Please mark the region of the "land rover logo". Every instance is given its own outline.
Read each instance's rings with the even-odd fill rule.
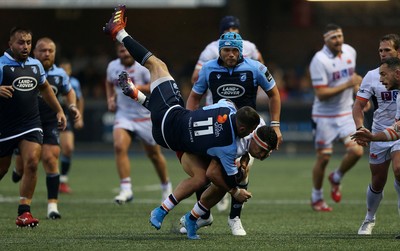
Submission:
[[[241,97],[245,92],[245,91],[244,87],[236,84],[226,84],[219,87],[218,87],[217,91],[218,95],[224,98],[234,98]]]
[[[37,84],[36,78],[25,76],[15,79],[14,81],[12,84],[12,85],[16,90],[23,91],[30,91],[36,88]]]

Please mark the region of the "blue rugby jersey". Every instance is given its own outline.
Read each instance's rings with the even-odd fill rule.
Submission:
[[[41,63],[37,60],[30,57],[23,63],[15,61],[15,59],[11,56],[12,52],[8,50],[0,58],[0,85],[9,85],[14,87],[13,97],[9,99],[4,98],[0,98],[0,141],[5,141],[35,130],[41,130],[41,125],[38,106],[38,86],[44,84],[45,80],[45,72]]]
[[[71,87],[67,73],[61,68],[54,65],[46,72],[47,80],[50,84],[57,98],[60,94],[65,95],[70,91],[72,87]],[[39,105],[40,117],[43,123],[57,123],[57,119],[56,114],[51,108],[43,99],[39,94]]]
[[[236,109],[233,104],[223,99],[217,103],[194,111],[187,110],[182,107],[178,107],[170,111],[165,121],[164,128],[164,136],[168,145],[172,150],[181,151],[203,155],[208,155],[219,158],[224,168],[228,175],[232,175],[236,174],[238,169],[235,164],[235,160],[237,151],[236,136],[235,132],[236,130]]]
[[[250,106],[256,109],[256,99],[258,87],[259,86],[266,92],[272,89],[275,85],[275,81],[269,72],[266,66],[255,60],[247,58],[243,58],[245,59],[236,66],[232,68],[229,68],[222,66],[222,61],[218,59],[211,60],[204,64],[199,73],[199,77],[192,89],[195,93],[202,95],[209,89],[211,91],[214,103],[223,98],[230,99],[240,108],[244,106]]]

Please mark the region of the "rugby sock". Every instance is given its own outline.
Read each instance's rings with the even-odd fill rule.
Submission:
[[[48,205],[47,213],[48,211],[48,213],[53,212],[58,212],[58,208],[57,203],[53,202],[49,202]]]
[[[323,189],[318,190],[314,188],[313,187],[312,192],[311,198],[313,203],[318,201],[322,199],[323,199]]]
[[[395,189],[397,193],[398,201],[398,205],[399,213],[400,215],[400,181],[399,181],[395,179],[394,184]]]
[[[370,184],[367,189],[367,213],[365,219],[372,220],[376,219],[375,218],[375,215],[382,199],[383,197],[383,191],[379,192],[373,190]]]
[[[63,155],[61,155],[61,172],[60,172],[62,176],[66,176],[68,173],[70,168],[71,162],[71,157]]]
[[[340,169],[336,169],[334,172],[333,177],[333,181],[336,183],[340,183],[343,175],[339,170]]]
[[[165,199],[161,206],[161,208],[168,212],[174,208],[179,202],[179,200],[178,202],[173,194],[170,194],[167,199]]]
[[[231,201],[231,206],[230,215],[230,219],[233,219],[238,216],[240,219],[242,209],[244,204],[238,201],[232,196]],[[248,184],[244,184],[246,185],[239,185],[239,188],[247,190]]]
[[[196,197],[199,202],[200,200],[201,196],[204,191],[211,185],[209,184],[207,184],[207,185],[201,188],[200,190],[196,191]],[[207,213],[202,216],[201,217],[201,218],[206,219],[208,219],[210,216],[211,212],[209,210]]]
[[[169,181],[165,183],[161,183],[161,187],[162,191],[167,191],[172,189],[172,185],[170,181]]]
[[[210,210],[203,206],[199,200],[195,205],[191,211],[190,219],[192,220],[196,220],[200,217],[206,214],[206,213]]]
[[[143,46],[137,41],[130,36],[125,30],[126,29],[123,29],[117,33],[116,39],[120,42],[123,43],[126,48],[136,61],[140,63],[142,65],[144,65],[148,58],[153,55],[150,51]]]
[[[58,192],[60,181],[60,175],[58,174],[47,174],[46,179],[46,183],[48,195],[48,199],[58,199]]]
[[[131,178],[129,177],[125,178],[124,178],[120,180],[120,188],[121,190],[130,191],[132,190]]]
[[[30,205],[22,204],[21,203],[18,207],[18,216],[23,214],[25,212],[30,212]]]

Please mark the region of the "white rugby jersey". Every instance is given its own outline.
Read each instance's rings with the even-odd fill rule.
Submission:
[[[396,114],[396,103],[398,92],[397,90],[388,91],[384,85],[380,81],[379,68],[369,71],[365,76],[357,93],[356,99],[368,100],[372,98],[374,105],[375,110],[373,116],[372,132],[381,131],[390,126],[394,124],[394,118]]]
[[[206,47],[201,53],[196,65],[196,69],[201,69],[202,65],[207,62],[211,60],[215,59],[219,57],[219,40],[216,40],[207,45]],[[259,52],[255,44],[247,40],[243,40],[243,57],[258,60],[259,56]]]
[[[340,57],[333,55],[326,45],[319,51],[315,54],[310,64],[310,71],[313,88],[330,87],[334,87],[347,82],[355,71],[356,59],[356,50],[347,44],[342,44],[342,53]],[[315,95],[312,111],[312,117],[335,117],[352,114],[353,96],[353,88],[349,88],[335,96],[321,102]]]
[[[119,59],[115,59],[108,64],[107,71],[107,81],[113,85],[117,94],[116,101],[117,108],[116,113],[116,119],[123,117],[128,119],[133,120],[144,118],[150,118],[150,112],[140,104],[136,102],[129,97],[124,95],[121,88],[118,85],[118,79],[119,75],[122,71],[126,71],[134,84],[137,85],[144,85],[150,82],[150,73],[147,69],[136,62],[132,66],[128,67],[124,66]]]

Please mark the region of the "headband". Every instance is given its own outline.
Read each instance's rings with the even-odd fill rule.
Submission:
[[[343,35],[342,29],[335,29],[337,30],[332,30],[327,32],[323,35],[325,43],[327,41],[331,38],[335,36]]]
[[[259,146],[265,150],[269,151],[271,150],[269,146],[266,142],[262,141],[257,134],[257,132],[256,130],[253,134],[253,137],[258,146]]]

